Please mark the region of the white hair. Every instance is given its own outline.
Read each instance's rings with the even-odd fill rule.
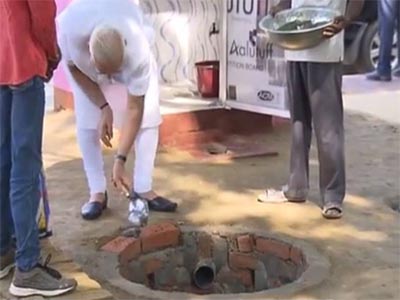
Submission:
[[[96,27],[92,33],[90,37],[89,44],[89,49],[91,57],[98,63],[104,66],[105,65],[109,68],[118,69],[122,63],[124,55],[125,42],[123,37],[119,31],[113,27],[109,25],[102,24]]]

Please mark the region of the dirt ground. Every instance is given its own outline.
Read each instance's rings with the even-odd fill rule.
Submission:
[[[311,165],[311,193],[307,204],[289,204],[269,205],[256,203],[256,195],[266,187],[278,187],[285,183],[288,166],[290,130],[284,126],[258,137],[279,152],[279,156],[238,160],[233,162],[200,162],[184,153],[161,150],[157,162],[154,183],[156,191],[179,202],[179,212],[175,214],[151,214],[151,222],[172,218],[187,224],[202,225],[243,225],[306,240],[317,248],[332,262],[331,276],[321,285],[294,295],[292,299],[396,299],[400,298],[399,237],[399,214],[387,206],[387,200],[398,204],[399,198],[400,158],[399,154],[400,138],[400,125],[388,123],[366,115],[346,113],[346,149],[348,193],[345,202],[345,217],[338,221],[326,221],[321,217],[318,196],[318,166],[316,148],[312,146]],[[105,283],[106,275],[97,272],[94,248],[98,239],[111,234],[126,223],[127,204],[110,185],[111,200],[110,208],[100,220],[91,223],[81,220],[79,213],[81,204],[87,200],[87,187],[75,139],[74,122],[70,112],[49,113],[46,119],[45,146],[44,154],[50,199],[52,203],[52,222],[54,233],[53,242],[74,257],[90,275],[104,283],[119,299],[128,298],[126,294],[120,293]],[[106,168],[109,173],[113,158],[110,152],[106,154]]]

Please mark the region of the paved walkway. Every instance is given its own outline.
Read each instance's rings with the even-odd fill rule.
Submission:
[[[59,297],[47,298],[45,299],[66,300],[110,300],[114,299],[110,293],[102,288],[97,282],[93,280],[76,264],[62,252],[54,248],[49,241],[43,241],[43,247],[42,254],[45,258],[50,253],[52,257],[50,265],[67,277],[75,278],[78,282],[78,287],[76,291]],[[9,300],[14,300],[15,298],[8,294],[8,288],[10,284],[12,276],[10,275],[7,279],[0,281],[0,299]],[[41,300],[46,298],[38,296],[23,298],[29,300]]]
[[[344,106],[346,110],[362,114],[366,114],[387,122],[396,124],[400,124],[400,79],[394,79],[390,82],[375,82],[367,81],[364,75],[353,75],[351,76],[345,76],[343,84],[344,98]]]

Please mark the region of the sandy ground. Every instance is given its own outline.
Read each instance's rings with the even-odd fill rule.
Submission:
[[[179,202],[179,212],[175,214],[152,214],[152,222],[169,218],[196,225],[244,225],[306,240],[311,243],[331,261],[332,267],[329,279],[319,286],[302,292],[292,298],[323,299],[396,299],[400,298],[399,271],[399,215],[387,206],[385,200],[399,201],[400,155],[400,125],[389,118],[379,118],[373,113],[357,112],[357,104],[351,111],[346,113],[346,148],[348,193],[345,202],[345,217],[338,221],[326,221],[321,217],[319,205],[318,178],[318,166],[316,148],[312,146],[311,165],[311,193],[307,204],[286,204],[272,205],[260,204],[255,201],[257,194],[266,187],[278,187],[285,183],[288,166],[290,130],[284,126],[259,138],[280,153],[279,157],[257,158],[221,163],[200,162],[183,153],[160,150],[155,175],[155,187],[158,192]],[[101,220],[89,223],[81,220],[79,213],[81,204],[87,200],[87,187],[78,150],[76,146],[73,115],[67,112],[47,114],[46,123],[44,155],[52,209],[52,221],[54,232],[53,243],[67,251],[83,266],[84,270],[103,283],[120,299],[128,298],[105,283],[104,274],[96,273],[96,259],[93,251],[97,239],[111,234],[126,222],[127,204],[110,185],[111,199],[110,208]],[[391,91],[386,103],[389,112],[400,99],[400,93]],[[112,162],[112,153],[106,153],[106,168],[109,173]],[[357,97],[349,95],[346,101],[360,101]],[[382,95],[377,92],[375,101],[381,101]]]

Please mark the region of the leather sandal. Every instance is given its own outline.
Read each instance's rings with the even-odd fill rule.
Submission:
[[[108,203],[108,196],[106,191],[105,193],[105,197],[103,202],[94,201],[85,203],[82,207],[81,210],[81,215],[83,219],[88,220],[94,220],[99,218],[102,214],[105,209],[107,209]]]

